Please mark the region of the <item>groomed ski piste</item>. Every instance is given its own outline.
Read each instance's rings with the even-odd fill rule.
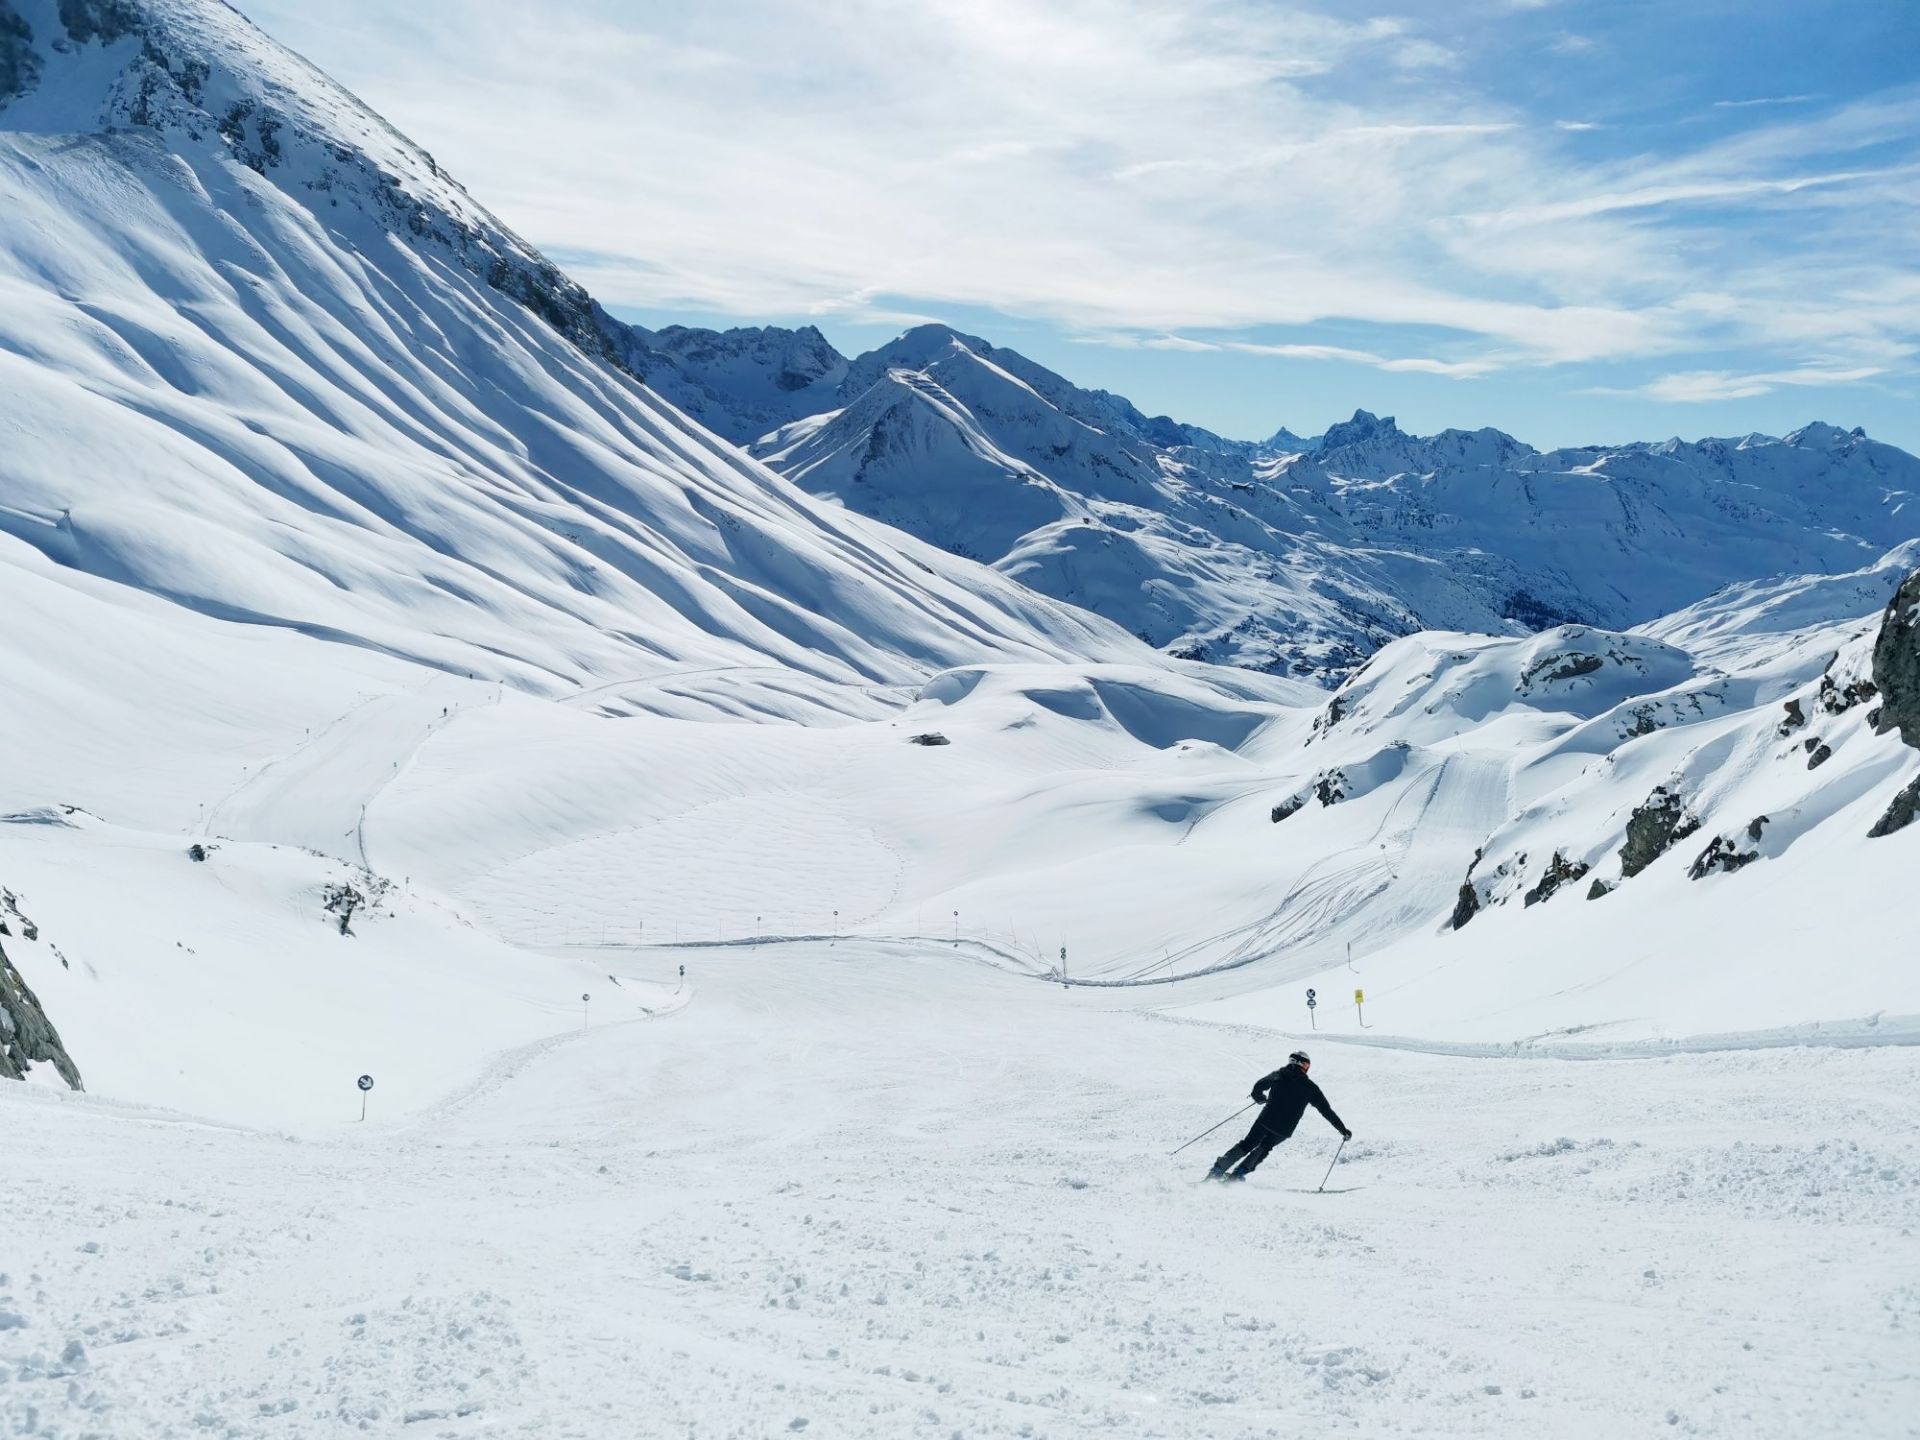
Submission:
[[[1756,579],[1635,629],[1411,635],[1389,643],[1338,689],[1168,658],[1115,625],[801,490],[696,425],[622,367],[613,323],[404,138],[222,5],[166,0],[100,7],[11,0],[35,38],[0,112],[0,929],[8,1049],[43,1014],[82,1090],[46,1055],[0,1086],[0,1434],[31,1436],[1157,1436],[1903,1436],[1920,1413],[1920,983],[1912,900],[1920,824],[1874,837],[1920,774],[1920,747],[1872,717],[1918,705],[1872,658],[1920,552],[1912,541],[1849,572]],[[1316,1114],[1243,1186],[1201,1179],[1246,1123],[1246,1090],[1298,1045],[1356,1138],[1343,1153]]]

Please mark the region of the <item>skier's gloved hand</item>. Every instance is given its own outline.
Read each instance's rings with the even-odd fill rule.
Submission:
[[[1341,1133],[1344,1141],[1350,1141],[1352,1138],[1352,1132],[1348,1129],[1343,1129]]]

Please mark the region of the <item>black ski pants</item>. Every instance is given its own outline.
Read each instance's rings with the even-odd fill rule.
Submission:
[[[1288,1138],[1290,1133],[1271,1129],[1256,1121],[1245,1138],[1231,1148],[1215,1162],[1214,1173],[1221,1174],[1230,1170],[1239,1175],[1250,1174],[1263,1162],[1274,1148]]]

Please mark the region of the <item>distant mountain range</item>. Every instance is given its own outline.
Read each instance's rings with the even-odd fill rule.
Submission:
[[[1849,571],[1920,532],[1920,460],[1863,434],[1816,422],[1786,435],[1537,450],[1493,428],[1416,437],[1365,411],[1309,440],[1283,428],[1265,442],[1238,441],[1142,411],[1121,396],[1080,387],[1015,352],[942,326],[926,324],[859,358],[842,357],[816,329],[632,330],[634,369],[674,404],[805,488],[1109,618],[1170,653],[1335,682],[1387,640],[1428,627],[1515,634],[1567,621],[1627,627],[1691,603],[1733,582],[1765,575]]]

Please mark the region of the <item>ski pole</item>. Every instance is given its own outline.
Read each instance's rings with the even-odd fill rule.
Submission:
[[[1169,1154],[1176,1155],[1192,1144],[1212,1133],[1240,1116],[1260,1102],[1251,1100],[1248,1105],[1197,1135]]]
[[[1324,1187],[1331,1175],[1332,1170],[1340,1157],[1348,1138],[1344,1136],[1330,1164],[1327,1172],[1316,1193],[1324,1192]]]

